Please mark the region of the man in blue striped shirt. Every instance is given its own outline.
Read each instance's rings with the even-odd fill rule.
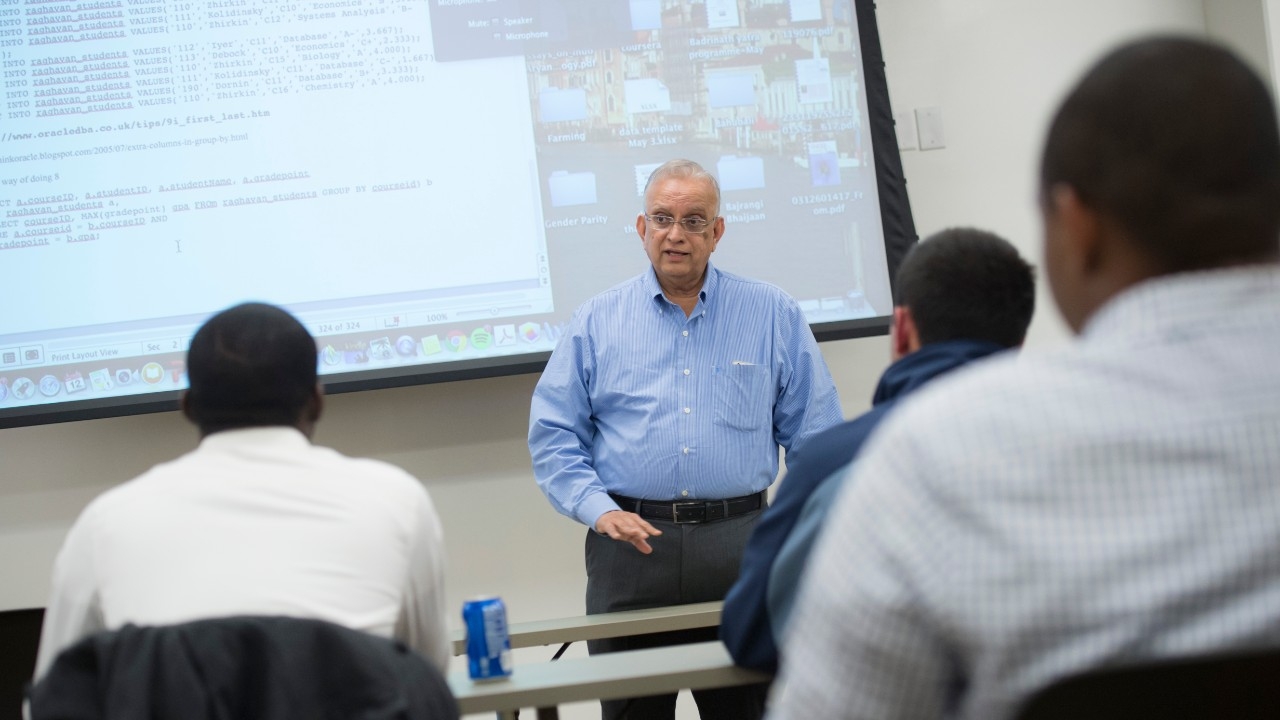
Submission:
[[[725,230],[715,178],[694,162],[674,159],[653,172],[645,189],[645,210],[635,224],[652,267],[635,278],[598,295],[578,309],[538,383],[532,402],[529,441],[536,480],[556,510],[587,525],[588,614],[722,599],[736,577],[744,544],[765,504],[764,493],[778,473],[778,446],[789,451],[842,418],[834,383],[797,302],[776,287],[721,271],[708,262]],[[694,692],[702,718],[753,718],[762,713],[762,688]],[[603,703],[605,718],[672,718],[675,695]],[[590,643],[592,653],[716,638],[715,628],[704,632],[653,635]]]

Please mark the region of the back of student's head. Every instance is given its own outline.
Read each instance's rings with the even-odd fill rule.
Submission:
[[[1102,58],[1072,90],[1052,121],[1042,159],[1041,188],[1046,197],[1058,185],[1072,188],[1082,203],[1113,224],[1152,264],[1159,274],[1266,260],[1280,254],[1280,141],[1274,104],[1263,81],[1239,59],[1224,48],[1193,39],[1155,38],[1128,44]]]
[[[191,341],[187,358],[189,388],[186,399],[186,414],[205,434],[229,429],[278,425],[297,426],[313,401],[317,378],[315,340],[298,320],[281,308],[259,303],[248,303],[233,307],[214,316],[199,329]]]
[[[1014,348],[1022,343],[1034,312],[1035,300],[1034,270],[1009,242],[990,232],[969,228],[952,228],[937,233],[919,243],[908,252],[897,272],[895,286],[895,305],[909,309],[922,345],[952,340],[983,340]]]

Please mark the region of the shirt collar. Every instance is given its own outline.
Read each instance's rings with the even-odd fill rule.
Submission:
[[[206,436],[200,442],[200,448],[221,449],[247,446],[305,447],[310,445],[310,441],[299,429],[289,426],[265,426],[219,431]]]
[[[703,285],[699,293],[700,303],[706,304],[714,297],[720,281],[720,273],[709,260],[705,273]],[[657,279],[655,270],[651,266],[643,277],[642,281],[645,288],[646,296],[653,298],[661,309],[671,303],[665,297]]]
[[[961,339],[927,344],[901,358],[889,366],[879,380],[872,404],[877,405],[910,392],[939,376],[971,362],[1007,350],[1004,346],[988,341]]]
[[[1174,274],[1147,280],[1123,291],[1110,300],[1089,319],[1081,334],[1082,339],[1091,342],[1119,342],[1136,345],[1168,340],[1173,337],[1195,337],[1212,330],[1217,331],[1228,325],[1256,327],[1261,312],[1264,318],[1273,313],[1280,290],[1280,265],[1266,264],[1241,267]]]

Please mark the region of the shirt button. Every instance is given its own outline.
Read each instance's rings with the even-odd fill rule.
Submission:
[[[691,370],[687,368],[685,370],[684,368],[683,374],[686,375],[686,376],[691,374]]]
[[[689,454],[690,450],[688,447],[684,447],[686,448],[683,448],[683,452],[685,455]]]
[[[691,413],[691,409],[687,407],[683,409],[683,411],[685,414],[689,414]]]
[[[686,497],[689,495],[689,491],[687,490],[683,490],[681,494],[683,496],[681,497]]]
[[[689,335],[689,331],[688,330],[684,330],[682,333],[682,335],[687,337]]]

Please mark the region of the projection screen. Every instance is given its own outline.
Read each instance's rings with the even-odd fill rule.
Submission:
[[[183,352],[192,333],[211,313],[248,299],[280,304],[295,313],[318,339],[318,365],[328,393],[539,370],[573,310],[587,298],[648,268],[635,225],[647,174],[665,160],[682,156],[701,162],[720,181],[726,233],[712,260],[720,268],[776,283],[798,299],[820,339],[883,333],[891,310],[890,272],[915,238],[892,126],[872,2],[829,0],[0,0],[0,305],[0,427],[172,409],[185,383]]]

